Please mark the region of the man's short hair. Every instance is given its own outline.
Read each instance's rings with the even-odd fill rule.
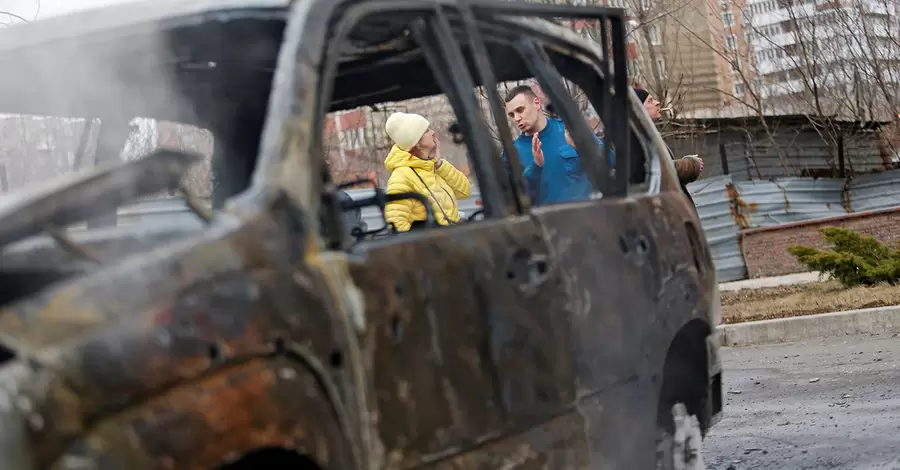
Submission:
[[[512,89],[506,94],[505,101],[507,103],[511,101],[519,95],[524,93],[529,99],[533,99],[536,97],[536,93],[534,91],[530,86],[526,85],[519,85]]]

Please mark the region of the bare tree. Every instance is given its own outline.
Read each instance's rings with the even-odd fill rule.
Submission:
[[[4,26],[6,27],[18,24],[28,23],[36,19],[40,12],[41,8],[41,4],[40,0],[35,0],[36,9],[31,21],[29,20],[19,14],[17,14],[7,10],[0,10],[0,26]]]

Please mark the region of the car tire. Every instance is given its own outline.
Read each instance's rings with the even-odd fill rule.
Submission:
[[[672,407],[672,413],[674,424],[674,435],[661,426],[658,429],[656,452],[656,470],[704,470],[705,466],[703,461],[702,450],[703,434],[699,419],[694,415],[689,415],[686,406],[679,402]]]

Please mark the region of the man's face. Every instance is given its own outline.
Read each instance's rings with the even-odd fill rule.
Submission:
[[[661,114],[660,103],[652,95],[648,95],[648,96],[644,102],[644,106],[651,119],[651,120],[655,121],[661,118]]]
[[[531,134],[536,127],[542,114],[541,109],[540,98],[530,96],[526,93],[520,93],[506,104],[506,109],[509,119],[513,121],[520,131]]]

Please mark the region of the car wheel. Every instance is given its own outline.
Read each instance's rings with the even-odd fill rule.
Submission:
[[[657,440],[656,455],[656,470],[705,470],[702,454],[702,447],[703,435],[699,420],[696,416],[688,414],[687,409],[683,403],[676,403],[672,409],[672,413],[674,424],[674,435],[670,433],[662,427],[659,428]]]

